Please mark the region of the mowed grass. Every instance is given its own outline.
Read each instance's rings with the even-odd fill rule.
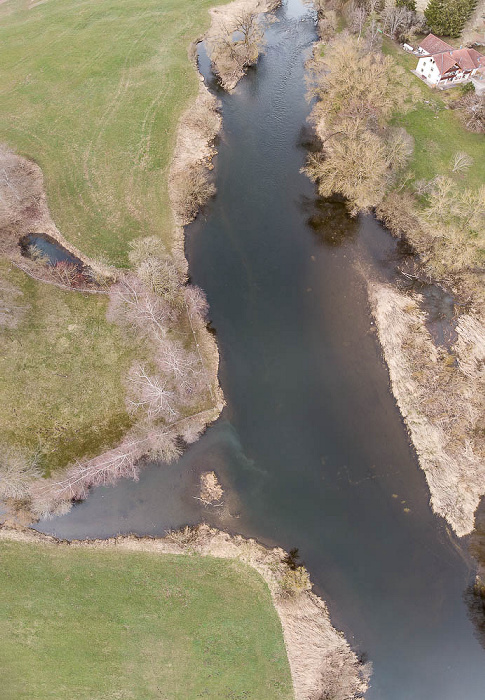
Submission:
[[[201,35],[209,25],[208,8],[216,4],[218,0],[48,0],[35,4],[27,0],[9,0],[0,5],[0,43],[2,50],[0,69],[0,140],[37,162],[43,169],[50,208],[57,226],[65,237],[88,255],[103,258],[117,265],[127,264],[127,242],[139,236],[158,235],[169,241],[172,223],[167,192],[167,179],[178,117],[197,91],[198,78],[187,56],[189,44]]]
[[[18,291],[14,304],[24,309],[18,328],[12,329],[4,328],[0,334],[0,443],[15,446],[38,458],[44,473],[67,464],[80,456],[91,456],[116,443],[130,424],[125,405],[124,379],[137,347],[131,337],[123,337],[121,329],[106,321],[107,297],[100,295],[87,295],[61,290],[51,285],[35,281],[4,261],[0,263],[0,283]]]
[[[437,175],[446,175],[454,178],[459,187],[477,188],[485,182],[485,139],[483,135],[470,132],[466,130],[457,112],[447,108],[450,101],[458,99],[461,93],[459,87],[444,91],[433,90],[417,77],[411,75],[420,89],[423,101],[418,104],[415,109],[405,115],[397,114],[393,123],[404,127],[415,140],[414,154],[409,165],[409,171],[413,173],[413,180],[430,180]],[[383,52],[394,57],[398,63],[408,70],[415,69],[419,57],[406,53],[388,38],[384,36],[383,45]],[[452,162],[456,152],[464,152],[473,158],[473,165],[466,173],[452,174]]]
[[[24,0],[10,0],[0,4],[0,140],[39,164],[44,172],[48,201],[53,218],[63,235],[87,255],[121,266],[127,264],[128,242],[139,236],[159,235],[168,245],[173,224],[168,202],[167,179],[178,118],[198,89],[198,77],[188,58],[188,45],[204,32],[209,23],[208,8],[218,0],[44,0],[41,4]],[[0,275],[23,292],[22,303],[30,307],[21,324],[14,330],[0,329],[0,441],[38,455],[45,473],[101,451],[117,443],[130,423],[125,408],[125,376],[137,349],[105,318],[106,298],[63,292],[46,284],[38,283],[4,264]]]
[[[2,700],[151,700],[190,700],[200,698],[216,700],[288,700],[293,697],[289,668],[280,624],[266,584],[254,570],[238,562],[198,556],[178,556],[101,550],[71,549],[67,546],[25,544],[2,541],[0,545],[0,659]]]

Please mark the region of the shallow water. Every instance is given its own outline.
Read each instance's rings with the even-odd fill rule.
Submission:
[[[222,95],[224,124],[216,170],[218,194],[203,216],[190,227],[187,248],[192,280],[206,291],[221,353],[220,379],[228,404],[221,417],[175,466],[153,465],[144,470],[138,483],[123,481],[113,488],[100,488],[68,515],[39,525],[39,529],[67,538],[105,536],[123,532],[157,535],[184,524],[205,521],[288,549],[297,546],[318,590],[328,602],[334,623],[343,630],[352,644],[375,664],[369,700],[482,700],[485,696],[485,652],[477,639],[462,596],[473,578],[473,563],[468,558],[465,545],[450,534],[443,520],[433,515],[428,505],[429,493],[392,395],[367,303],[364,274],[392,277],[400,257],[397,243],[371,218],[349,220],[342,203],[316,200],[313,185],[299,171],[305,160],[305,123],[310,107],[305,101],[304,60],[315,37],[314,17],[298,0],[291,0],[277,14],[279,21],[269,29],[267,53],[231,95]],[[226,491],[226,509],[203,509],[196,499],[198,474],[215,468]]]
[[[81,269],[83,265],[81,260],[75,256],[62,246],[54,239],[44,234],[28,233],[21,241],[21,246],[26,255],[29,255],[30,248],[36,248],[47,260],[49,265],[54,266],[60,262],[64,262],[72,264]]]

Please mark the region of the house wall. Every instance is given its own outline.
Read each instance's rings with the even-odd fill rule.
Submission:
[[[435,84],[439,82],[441,76],[438,68],[434,60],[428,56],[424,56],[418,60],[417,68],[416,70],[419,76],[425,77],[430,83]]]

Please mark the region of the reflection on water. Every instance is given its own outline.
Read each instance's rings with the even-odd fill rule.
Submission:
[[[279,21],[269,29],[267,50],[257,67],[230,95],[222,95],[224,127],[217,164],[217,197],[190,229],[187,250],[192,280],[206,291],[221,353],[220,379],[228,404],[222,416],[175,465],[150,465],[137,483],[123,481],[113,488],[100,488],[68,515],[40,525],[40,529],[66,537],[107,536],[120,532],[163,534],[167,529],[202,520],[287,549],[297,548],[317,587],[329,604],[332,619],[359,651],[367,653],[375,668],[368,700],[484,700],[485,658],[462,595],[473,580],[473,566],[463,546],[428,508],[429,493],[389,388],[388,377],[369,313],[366,286],[356,263],[377,275],[395,274],[396,241],[371,217],[348,220],[340,203],[315,201],[314,187],[300,171],[306,157],[300,141],[310,107],[305,100],[304,61],[315,38],[314,17],[296,0],[278,11]],[[196,498],[200,472],[215,470],[225,492],[226,509],[205,509]]]
[[[311,212],[307,220],[307,224],[314,232],[318,241],[325,245],[338,247],[346,243],[352,243],[355,239],[358,233],[359,227],[358,219],[350,217],[345,203],[335,198],[305,198],[303,205],[304,208],[310,209]]]
[[[54,266],[58,263],[68,263],[74,265],[79,269],[83,269],[83,262],[78,258],[60,245],[55,239],[46,234],[30,233],[21,239],[20,244],[23,253],[29,257],[36,255],[40,255],[47,260],[48,264]]]

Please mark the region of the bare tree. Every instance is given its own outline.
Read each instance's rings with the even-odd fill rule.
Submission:
[[[370,53],[381,47],[382,41],[382,34],[377,20],[373,18],[366,28],[365,35],[365,46],[366,52]]]
[[[389,167],[393,170],[400,170],[407,164],[414,150],[414,138],[402,127],[392,127],[387,130],[386,137],[386,143],[387,159]]]
[[[465,172],[472,166],[474,161],[472,157],[465,152],[457,152],[454,156],[452,162],[452,173],[460,172],[459,173]]]
[[[398,38],[403,33],[411,28],[415,21],[415,13],[403,7],[395,7],[389,6],[384,11],[381,16],[384,31],[393,38]]]
[[[20,499],[26,496],[32,482],[41,475],[37,465],[36,459],[24,451],[16,450],[3,444],[0,448],[0,498],[7,498]]]
[[[365,24],[367,20],[368,14],[366,8],[363,6],[352,3],[352,4],[349,10],[349,28],[353,33],[358,34],[359,38],[362,34],[363,29]]]
[[[221,23],[219,33],[214,36],[209,36],[207,43],[214,71],[219,77],[225,87],[232,88],[243,73],[245,68],[256,63],[264,45],[264,29],[257,12],[243,11],[228,25]]]
[[[170,388],[170,383],[168,377],[152,375],[142,363],[135,363],[130,372],[129,376],[129,380],[132,385],[132,390],[128,395],[128,404],[131,411],[141,408],[145,409],[149,418],[162,418],[168,422],[176,420],[179,416],[179,412],[176,406],[177,399],[176,392]]]

